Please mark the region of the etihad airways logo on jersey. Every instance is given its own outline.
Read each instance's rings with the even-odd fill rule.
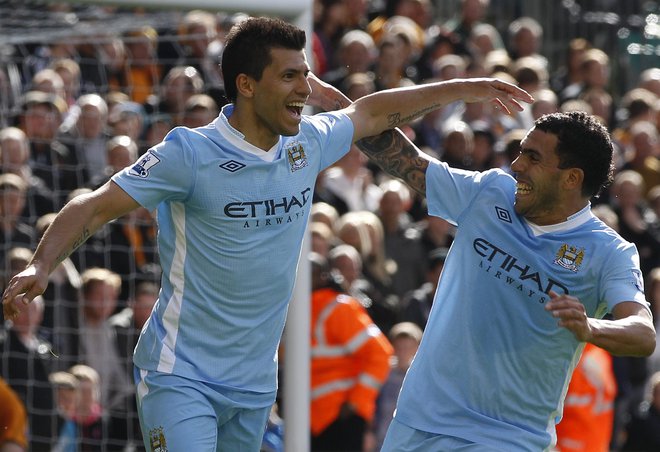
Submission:
[[[483,258],[478,266],[488,274],[517,290],[529,298],[535,299],[540,303],[544,303],[549,300],[548,292],[552,290],[558,293],[570,294],[568,288],[561,283],[551,278],[547,278],[520,259],[482,238],[478,238],[473,241],[473,247],[476,253]]]
[[[290,223],[303,218],[304,208],[310,201],[312,190],[308,187],[298,194],[284,197],[277,199],[272,199],[252,201],[242,201],[229,203],[225,205],[224,210],[225,215],[230,218],[242,218],[247,219],[243,228],[270,226],[278,224]]]

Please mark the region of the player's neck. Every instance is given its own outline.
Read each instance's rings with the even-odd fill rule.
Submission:
[[[239,109],[235,108],[228,121],[231,126],[243,134],[245,141],[267,152],[278,142],[279,136],[260,124],[256,119],[256,115],[244,108]]]

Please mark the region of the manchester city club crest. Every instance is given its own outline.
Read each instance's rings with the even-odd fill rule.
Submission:
[[[167,447],[165,438],[162,427],[158,427],[150,430],[149,433],[149,439],[151,452],[167,452]]]
[[[583,248],[578,249],[576,246],[569,245],[567,244],[563,244],[558,251],[554,263],[574,272],[577,272],[584,258],[585,253]]]
[[[292,172],[294,172],[305,167],[308,163],[304,149],[301,143],[296,141],[286,146],[286,150],[289,162]]]

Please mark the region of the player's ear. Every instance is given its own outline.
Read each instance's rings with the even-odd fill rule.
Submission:
[[[240,95],[244,97],[251,98],[254,96],[255,84],[255,80],[251,77],[246,74],[242,73],[237,76],[236,80],[236,84],[237,90]]]
[[[584,171],[579,168],[570,168],[566,170],[564,181],[567,189],[576,190],[581,190],[584,179]]]

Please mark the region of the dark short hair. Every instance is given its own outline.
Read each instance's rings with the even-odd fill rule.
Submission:
[[[573,111],[569,112],[548,114],[536,119],[534,127],[538,130],[556,135],[559,140],[555,151],[559,159],[559,167],[563,169],[572,168],[580,168],[584,174],[582,194],[591,197],[597,197],[601,191],[612,183],[614,170],[613,159],[614,148],[607,129],[597,118],[582,111]]]
[[[237,96],[236,79],[239,74],[245,74],[259,81],[265,68],[272,62],[271,48],[281,48],[293,50],[303,50],[306,43],[305,31],[280,19],[261,17],[247,19],[238,23],[231,28],[226,38],[225,47],[223,51],[221,66],[225,87],[225,95],[230,102],[235,102]]]

